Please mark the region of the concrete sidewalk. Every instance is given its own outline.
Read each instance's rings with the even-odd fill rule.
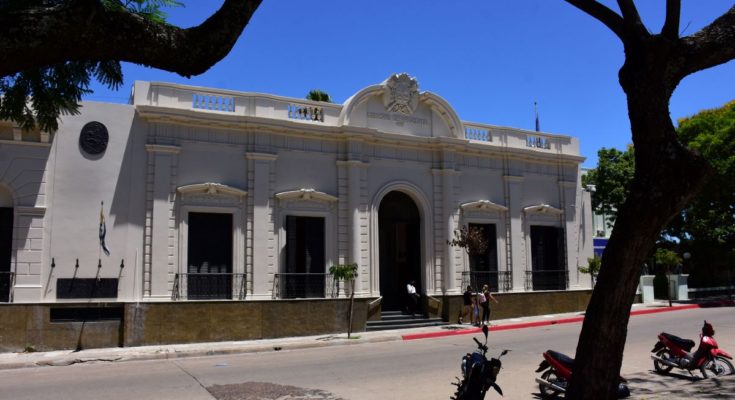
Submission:
[[[46,366],[63,366],[78,363],[107,362],[116,362],[136,360],[173,359],[174,358],[275,351],[283,350],[404,340],[411,340],[477,333],[481,328],[456,324],[442,326],[410,329],[353,333],[350,340],[346,334],[339,334],[245,341],[184,344],[118,348],[89,349],[76,352],[71,350],[25,353],[0,353],[0,370]],[[492,321],[491,331],[519,329],[557,324],[577,323],[583,320],[584,312],[566,314],[546,315]],[[630,315],[676,311],[707,306],[704,304],[675,304],[672,308],[662,302],[648,304],[634,304]]]

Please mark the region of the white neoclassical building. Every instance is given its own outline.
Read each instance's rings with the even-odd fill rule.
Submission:
[[[264,300],[291,298],[330,298],[334,290],[327,271],[333,264],[358,263],[356,297],[380,298],[383,309],[400,308],[408,280],[415,280],[419,292],[435,298],[460,294],[464,285],[490,283],[497,292],[587,289],[590,281],[577,271],[593,253],[589,196],[581,188],[579,143],[572,137],[464,121],[440,95],[420,91],[415,79],[400,73],[357,92],[342,105],[260,94],[150,82],[135,82],[129,104],[84,102],[81,115],[63,117],[58,133],[24,132],[9,123],[0,123],[0,301],[19,303],[69,302],[102,299],[120,302],[177,302],[203,299]],[[457,228],[469,224],[483,229],[489,244],[484,254],[471,256],[447,244]],[[104,216],[106,253],[99,243],[101,212]]]

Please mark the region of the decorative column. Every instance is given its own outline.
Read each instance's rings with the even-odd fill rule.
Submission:
[[[506,239],[511,245],[511,256],[512,273],[513,277],[512,286],[513,291],[525,291],[526,269],[526,258],[525,239],[523,229],[523,224],[522,193],[524,177],[520,176],[506,175],[503,177],[506,183],[507,197],[506,195],[510,224],[508,231],[509,235]]]
[[[576,199],[577,182],[573,181],[559,180],[560,204],[560,208],[563,212],[560,223],[564,229],[565,237],[565,265],[568,275],[568,288],[579,288],[580,273],[576,265],[586,265],[586,261],[579,260],[579,253],[578,249],[579,243],[579,230],[575,224],[577,214],[575,209]]]
[[[458,293],[462,292],[457,285],[457,281],[461,279],[457,274],[456,267],[458,263],[456,249],[446,243],[454,237],[454,231],[457,226],[459,209],[456,204],[455,195],[455,177],[460,173],[454,169],[454,162],[455,152],[445,149],[442,154],[442,169],[432,171],[436,174],[441,175],[442,195],[442,219],[444,222],[444,250],[443,287],[445,294]]]
[[[248,204],[248,212],[251,216],[250,230],[248,235],[251,265],[250,263],[249,279],[252,285],[252,298],[271,298],[274,276],[279,271],[276,262],[275,245],[276,241],[274,229],[272,182],[277,155],[268,153],[254,153],[245,153],[248,161],[248,190],[250,194]]]
[[[348,201],[349,241],[350,247],[349,258],[349,262],[358,264],[359,275],[365,278],[356,280],[356,291],[360,292],[364,290],[367,283],[368,265],[362,261],[361,233],[363,229],[363,222],[361,210],[361,170],[368,165],[358,160],[351,160],[347,162],[348,164]]]
[[[169,266],[169,239],[172,235],[171,231],[174,226],[170,223],[174,220],[173,209],[173,202],[175,194],[172,190],[172,174],[175,167],[180,146],[147,144],[146,149],[149,158],[147,200],[144,252],[144,286],[147,297],[155,299],[171,299],[170,284],[173,283]]]

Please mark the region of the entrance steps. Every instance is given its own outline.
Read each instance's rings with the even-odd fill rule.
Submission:
[[[381,314],[381,320],[367,321],[366,326],[366,331],[374,331],[385,330],[402,329],[435,326],[445,325],[446,323],[440,318],[430,318],[418,315],[414,316],[406,314],[401,311],[383,311]]]

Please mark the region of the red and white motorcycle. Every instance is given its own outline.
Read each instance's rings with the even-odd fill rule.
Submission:
[[[693,353],[689,353],[696,343],[688,339],[683,339],[674,335],[663,332],[658,335],[659,340],[651,351],[655,369],[658,373],[668,373],[674,368],[683,369],[691,374],[692,370],[699,369],[704,378],[733,374],[735,370],[731,361],[733,357],[727,352],[719,348],[718,344],[714,337],[714,329],[710,323],[704,321],[698,349]]]

